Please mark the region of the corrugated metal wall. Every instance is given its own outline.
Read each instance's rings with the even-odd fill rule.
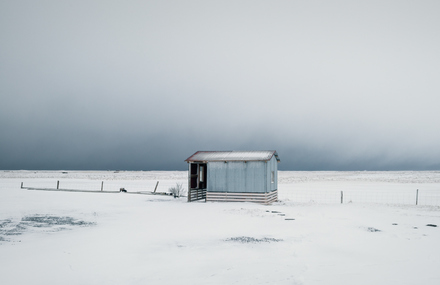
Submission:
[[[265,174],[266,162],[260,161],[258,162],[247,162],[246,165],[245,175],[246,187],[246,191],[242,191],[244,192],[248,192],[265,193],[267,188],[265,186],[265,179],[266,181]]]
[[[266,162],[262,161],[240,162],[208,162],[207,192],[222,192],[245,193],[253,192],[254,193],[263,193],[272,191],[277,189],[277,162],[274,156],[270,161]],[[275,177],[275,183],[271,183],[271,172],[274,171]]]

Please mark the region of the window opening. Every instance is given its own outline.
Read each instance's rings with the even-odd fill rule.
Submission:
[[[200,165],[199,178],[199,182],[204,182],[204,169],[203,165]]]

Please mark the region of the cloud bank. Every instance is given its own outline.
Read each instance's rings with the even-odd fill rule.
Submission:
[[[277,150],[281,159],[280,169],[303,170],[420,170],[440,168],[439,96],[440,86],[440,39],[438,35],[440,4],[436,1],[370,1],[366,4],[347,1],[274,1],[133,1],[119,2],[107,1],[47,2],[21,1],[0,3],[0,169],[124,169],[131,170],[186,169],[185,159],[197,150]]]

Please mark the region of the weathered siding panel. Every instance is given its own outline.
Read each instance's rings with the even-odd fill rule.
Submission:
[[[207,191],[216,192],[226,192],[227,190],[227,163],[221,162],[209,162],[207,166]]]
[[[226,163],[227,167],[227,192],[243,192],[245,189],[245,163],[243,162],[228,162]]]
[[[254,192],[258,193],[262,193],[266,192],[265,177],[265,162],[260,161],[258,162],[247,162],[246,165],[245,182],[246,186],[244,191],[242,192],[250,193]]]
[[[208,179],[207,180],[207,191],[212,192],[248,193],[256,192],[259,193],[266,193],[268,188],[266,184],[267,183],[266,174],[266,162],[226,162],[228,163],[220,162],[209,162],[207,168]]]

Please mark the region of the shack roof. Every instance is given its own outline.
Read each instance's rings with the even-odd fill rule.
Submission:
[[[198,151],[184,161],[188,162],[201,161],[209,162],[207,161],[269,161],[274,155],[279,163],[280,160],[276,151]]]

